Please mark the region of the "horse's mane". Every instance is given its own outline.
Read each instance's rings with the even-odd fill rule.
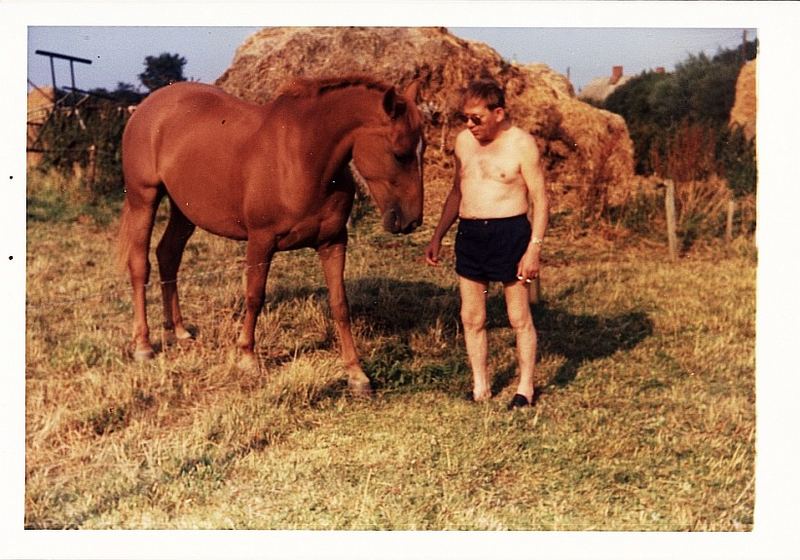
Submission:
[[[318,98],[329,92],[341,90],[353,87],[362,87],[383,93],[389,90],[392,86],[367,75],[355,74],[342,77],[324,78],[316,79],[298,78],[294,79],[285,86],[276,99],[305,99]],[[417,111],[406,111],[404,117],[409,126],[416,128],[421,126],[421,114]]]
[[[362,86],[368,89],[372,89],[384,92],[388,90],[390,86],[369,76],[363,75],[349,75],[351,76],[328,78],[315,79],[297,78],[291,81],[280,93],[278,97],[318,97],[328,92],[353,87]]]

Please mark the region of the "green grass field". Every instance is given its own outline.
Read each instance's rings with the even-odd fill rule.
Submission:
[[[368,212],[352,229],[346,277],[356,336],[365,369],[375,382],[377,396],[367,401],[349,398],[328,311],[320,265],[310,249],[277,255],[268,284],[268,303],[256,329],[262,374],[238,372],[234,344],[243,310],[241,271],[245,245],[197,232],[188,245],[180,287],[184,313],[197,340],[177,345],[161,338],[161,303],[155,267],[148,290],[150,323],[159,354],[152,363],[135,364],[130,357],[131,311],[128,281],[114,270],[115,212],[100,207],[74,215],[41,196],[28,204],[25,527],[31,528],[140,529],[156,528],[474,530],[749,531],[753,526],[755,437],[755,251],[750,240],[697,246],[677,263],[669,262],[665,246],[629,238],[616,241],[555,226],[547,237],[542,275],[544,302],[533,311],[541,342],[537,377],[542,396],[534,410],[509,412],[504,408],[514,391],[514,343],[498,285],[489,294],[489,339],[496,397],[481,406],[463,400],[471,384],[458,316],[458,296],[450,246],[443,267],[426,267],[421,256],[439,212],[429,212],[423,229],[405,238],[379,232],[376,218]],[[155,235],[165,227],[163,212]]]

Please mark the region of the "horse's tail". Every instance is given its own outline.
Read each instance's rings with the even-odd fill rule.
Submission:
[[[126,198],[122,209],[117,240],[116,267],[119,273],[124,275],[127,272],[128,262],[131,246],[131,235],[130,228],[131,228],[130,209],[129,204]]]

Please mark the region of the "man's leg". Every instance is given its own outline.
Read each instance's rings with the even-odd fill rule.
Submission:
[[[505,298],[509,321],[516,335],[517,355],[520,373],[519,383],[517,393],[523,395],[531,402],[533,397],[534,389],[534,372],[537,344],[537,337],[530,308],[529,297],[529,285],[521,281],[515,281],[504,284]]]
[[[473,375],[473,396],[475,401],[483,401],[491,398],[491,391],[487,366],[487,358],[488,348],[486,328],[486,297],[488,286],[488,282],[475,281],[459,276],[459,283],[461,298],[461,317],[464,328],[465,343]]]

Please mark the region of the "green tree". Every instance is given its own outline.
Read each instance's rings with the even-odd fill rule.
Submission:
[[[139,103],[143,99],[143,94],[138,92],[132,84],[124,82],[118,82],[115,91],[111,94],[117,101],[133,104]]]
[[[720,160],[720,149],[714,150],[728,136],[728,119],[734,102],[736,82],[743,60],[756,57],[757,41],[746,44],[745,49],[720,50],[712,59],[704,54],[691,55],[684,61],[677,64],[674,72],[667,74],[644,73],[632,79],[609,96],[604,105],[606,109],[621,115],[625,120],[634,143],[636,172],[642,174],[663,172],[668,168],[685,170],[685,166],[675,167],[674,162],[678,160],[708,161],[708,157],[716,157],[720,167],[733,160]],[[700,178],[709,171],[705,164],[695,178]],[[711,150],[706,156],[696,152],[700,149]],[[686,153],[674,153],[676,149],[686,150]],[[667,160],[674,163],[667,166]]]
[[[115,90],[110,92],[104,88],[96,88],[90,91],[94,95],[114,101],[130,105],[139,103],[144,96],[142,93],[138,92],[132,84],[123,82],[118,82]]]
[[[634,147],[634,155],[637,174],[649,175],[655,171],[651,159],[651,152],[661,150],[660,139],[666,129],[672,126],[672,113],[661,100],[674,95],[674,83],[670,75],[647,72],[635,77],[612,93],[605,101],[604,108],[620,115],[625,119]]]
[[[757,57],[758,45],[758,40],[745,42],[744,49],[743,51],[741,47],[736,49],[728,49],[720,50],[714,57],[712,61],[727,64],[740,64],[746,61],[752,60]]]
[[[726,62],[720,62],[723,58],[712,61],[702,53],[697,56],[691,55],[687,61],[677,64],[674,75],[678,93],[678,105],[673,109],[679,116],[679,120],[687,118],[694,122],[703,122],[713,127],[726,125],[734,102],[736,81],[741,67],[738,61],[734,59]]]
[[[163,53],[158,56],[147,56],[144,63],[145,69],[138,77],[143,85],[151,92],[175,82],[187,80],[183,74],[183,68],[188,61],[178,54]]]

